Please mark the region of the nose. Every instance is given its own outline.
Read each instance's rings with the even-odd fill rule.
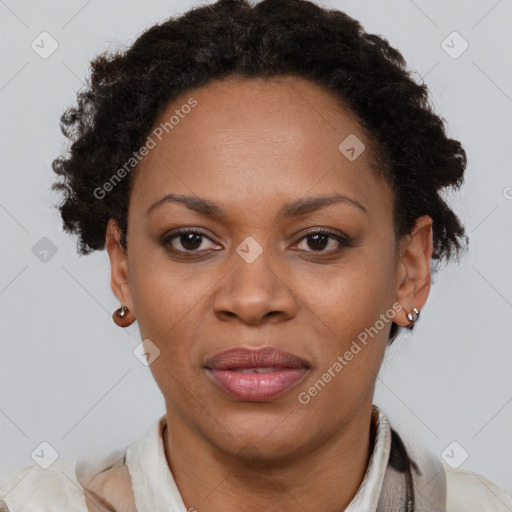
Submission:
[[[275,323],[290,319],[296,316],[298,309],[298,303],[283,265],[278,265],[272,252],[269,248],[265,248],[255,259],[245,257],[244,252],[234,252],[231,256],[233,265],[228,273],[220,282],[214,296],[213,306],[215,315],[224,321],[236,319],[240,322],[251,325],[258,325],[266,322]]]

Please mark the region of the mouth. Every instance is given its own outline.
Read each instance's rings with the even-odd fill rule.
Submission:
[[[217,354],[208,360],[204,367],[207,374],[215,385],[223,392],[232,398],[244,401],[262,402],[269,401],[282,395],[297,384],[309,370],[310,366],[306,361],[288,352],[272,347],[264,347],[257,350],[242,348],[231,349]]]

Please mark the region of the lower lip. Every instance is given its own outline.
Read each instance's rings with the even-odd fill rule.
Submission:
[[[208,374],[219,388],[230,396],[237,399],[247,401],[268,401],[284,393],[301,380],[308,370],[305,368],[283,368],[275,371],[264,373],[243,373],[231,370],[225,370],[207,369]]]

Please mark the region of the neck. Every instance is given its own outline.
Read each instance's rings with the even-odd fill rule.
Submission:
[[[309,450],[293,457],[270,460],[253,456],[234,456],[218,449],[197,433],[188,429],[179,416],[168,414],[173,409],[167,408],[167,419],[172,428],[166,428],[163,435],[167,460],[187,510],[207,510],[211,512],[233,512],[242,510],[252,512],[279,508],[280,512],[288,512],[300,510],[312,510],[326,512],[338,512],[345,509],[353,498],[361,484],[373,449],[375,432],[371,420],[371,401],[355,415],[351,422],[345,425],[320,444]]]

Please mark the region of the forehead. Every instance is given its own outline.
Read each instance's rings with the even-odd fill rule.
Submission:
[[[232,78],[185,92],[168,106],[157,121],[150,135],[155,143],[137,167],[130,202],[136,210],[145,209],[167,193],[178,193],[213,199],[219,203],[249,202],[261,206],[307,195],[320,195],[336,193],[358,196],[359,202],[369,204],[378,199],[389,199],[388,186],[376,177],[371,166],[371,140],[342,101],[316,84],[304,79],[292,77],[281,77],[269,79],[248,79]],[[356,150],[352,153],[345,153],[352,148]]]

